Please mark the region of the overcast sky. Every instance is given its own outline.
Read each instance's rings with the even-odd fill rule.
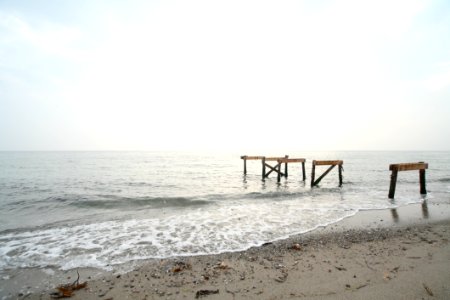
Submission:
[[[273,150],[450,150],[450,1],[379,1],[232,1],[90,1],[10,1],[0,0],[0,150],[219,150],[258,153]]]

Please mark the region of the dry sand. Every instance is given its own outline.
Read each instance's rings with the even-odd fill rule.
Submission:
[[[427,206],[414,205],[403,209],[391,211],[363,212],[342,222],[315,231],[240,252],[149,261],[134,271],[124,274],[109,274],[97,280],[84,279],[82,271],[80,281],[88,280],[87,287],[76,291],[71,299],[212,299],[293,299],[297,298],[314,299],[450,299],[450,220],[447,212],[438,206],[431,207],[432,214],[441,214],[440,218],[429,218],[430,210]],[[49,290],[42,293],[18,295],[19,299],[51,299]],[[407,210],[417,210],[419,217],[412,216]]]

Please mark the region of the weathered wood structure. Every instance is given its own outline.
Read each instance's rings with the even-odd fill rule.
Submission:
[[[279,172],[280,170],[281,164],[285,163],[285,175],[287,178],[288,174],[288,169],[287,167],[288,163],[301,163],[302,165],[302,181],[304,181],[306,180],[306,176],[305,165],[306,159],[302,158],[282,158],[277,160],[278,176],[277,181],[280,182],[281,172]]]
[[[245,155],[240,157],[244,162],[244,175],[248,174],[247,173],[247,160],[261,160],[262,164],[262,179],[264,180],[273,172],[277,173],[277,179],[279,183],[281,179],[281,176],[288,177],[288,163],[302,163],[302,177],[304,182],[306,179],[305,162],[307,161],[303,158],[289,158],[288,154],[283,157],[276,157],[254,156],[249,156]],[[268,162],[276,162],[276,164],[274,165],[269,164]],[[284,164],[284,173],[281,169],[282,164]]]
[[[264,180],[273,172],[277,173],[277,181],[280,182],[282,176],[288,177],[288,163],[302,163],[302,180],[305,181],[306,177],[305,165],[306,159],[302,158],[289,158],[288,154],[283,157],[250,156],[245,155],[240,157],[244,163],[244,175],[247,175],[247,160],[261,160],[262,164],[262,180]],[[416,163],[407,163],[391,164],[389,168],[391,175],[390,187],[388,197],[393,199],[395,194],[397,179],[399,171],[405,171],[418,170],[419,174],[420,194],[427,194],[426,185],[425,170],[428,169],[428,163],[422,162],[418,162]],[[343,170],[343,160],[313,160],[312,164],[311,183],[311,187],[318,185],[323,178],[336,166],[338,166],[339,186],[342,186],[343,182],[343,178],[342,174]],[[329,168],[321,175],[315,180],[316,175],[315,172],[316,166],[329,166]],[[284,165],[284,171],[280,170],[283,163]],[[269,164],[268,162],[277,162],[273,165]]]
[[[425,170],[428,169],[428,163],[419,162],[417,163],[408,163],[392,164],[388,167],[391,172],[391,176],[390,187],[388,197],[392,199],[394,198],[396,186],[398,171],[404,171],[419,170],[420,194],[427,194],[426,187]]]
[[[343,176],[342,178],[343,166],[343,161],[341,160],[313,160],[312,165],[311,186],[312,187],[316,186],[335,166],[338,166],[339,182],[339,186],[342,186]],[[326,165],[330,166],[320,177],[315,180],[315,170],[316,166],[323,166],[321,165]]]

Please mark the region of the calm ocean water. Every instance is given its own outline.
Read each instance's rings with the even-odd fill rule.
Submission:
[[[111,269],[120,264],[142,259],[235,251],[311,230],[340,220],[362,210],[390,208],[420,202],[425,198],[430,202],[450,203],[450,152],[291,152],[289,157],[303,157],[307,159],[307,183],[301,181],[300,164],[290,164],[288,179],[283,179],[279,185],[274,174],[263,183],[261,179],[261,162],[248,161],[248,175],[243,177],[243,163],[238,154],[231,155],[203,155],[184,153],[135,152],[0,152],[0,271],[30,267],[51,267],[64,270],[80,267]],[[390,176],[389,163],[428,161],[427,180],[428,196],[419,195],[418,172],[400,172],[395,201],[387,198]],[[310,188],[309,184],[312,159],[344,159],[344,185],[339,189],[336,169],[332,171],[317,188]],[[246,153],[253,156],[261,153]],[[320,174],[326,167],[317,170]]]

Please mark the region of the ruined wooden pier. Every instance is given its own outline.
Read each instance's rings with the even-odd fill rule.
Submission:
[[[250,156],[245,155],[240,157],[244,163],[244,175],[247,175],[247,160],[261,160],[262,164],[262,178],[263,182],[274,171],[277,175],[277,181],[280,182],[282,176],[284,177],[288,177],[288,163],[302,163],[302,180],[305,181],[306,179],[305,165],[306,159],[302,158],[289,158],[288,154],[283,157]],[[391,175],[390,187],[388,197],[392,199],[394,198],[398,173],[400,171],[405,171],[418,170],[419,172],[420,194],[427,194],[426,187],[425,170],[428,169],[428,163],[422,162],[416,163],[407,163],[391,164],[389,168]],[[338,166],[338,172],[339,186],[341,187],[343,183],[343,178],[342,174],[343,170],[343,160],[313,160],[312,164],[311,179],[311,187],[318,185],[323,178],[335,167]],[[316,166],[330,166],[322,175],[320,175],[316,180]],[[269,164],[268,162],[277,162],[273,165]],[[280,168],[284,163],[284,171]]]
[[[428,169],[428,163],[420,162],[416,163],[408,163],[392,164],[388,167],[391,172],[391,176],[390,187],[388,197],[392,199],[394,198],[396,186],[398,171],[404,171],[419,170],[419,174],[420,192],[422,194],[427,194],[426,187],[425,170]]]
[[[311,186],[312,187],[316,186],[335,166],[338,166],[339,186],[342,186],[342,181],[343,161],[341,160],[313,160],[312,165]],[[331,166],[316,180],[315,179],[315,170],[316,166],[321,166],[323,165],[327,165]]]
[[[303,158],[289,158],[288,154],[283,157],[276,157],[254,156],[249,156],[245,155],[240,157],[244,162],[244,175],[248,174],[247,173],[247,160],[261,160],[262,164],[262,179],[264,180],[273,172],[277,173],[277,181],[280,182],[282,176],[284,177],[288,177],[288,163],[302,163],[302,177],[304,182],[306,179],[305,164],[306,160]],[[276,164],[274,165],[269,164],[268,162],[276,162]],[[284,164],[284,173],[281,169],[282,164]]]

